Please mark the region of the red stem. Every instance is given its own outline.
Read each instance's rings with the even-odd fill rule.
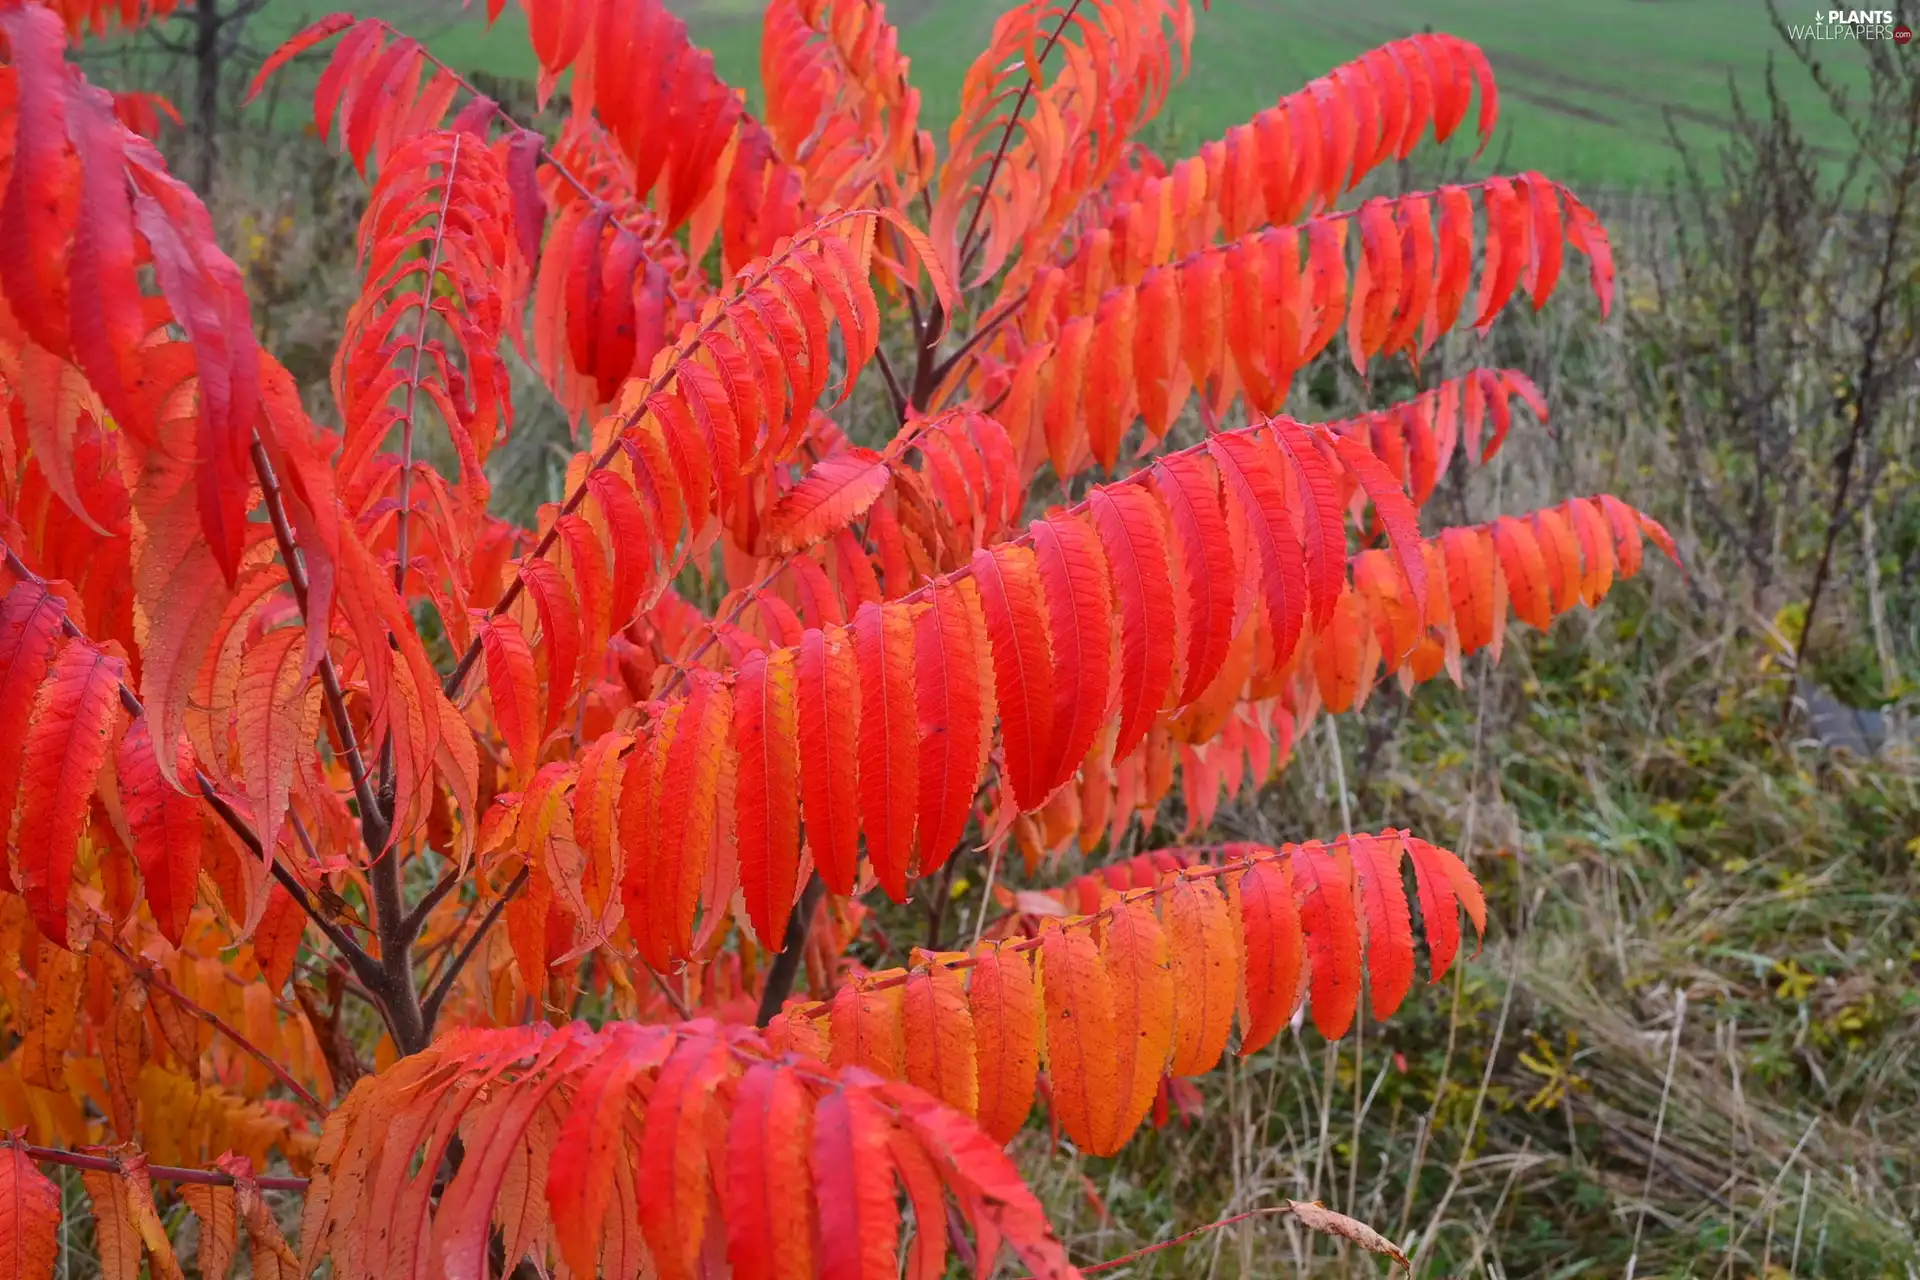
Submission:
[[[116,940],[109,943],[126,963],[147,982],[173,999],[192,1015],[207,1023],[257,1060],[284,1085],[319,1115],[324,1116],[329,1109],[295,1079],[287,1069],[215,1013],[201,1006],[173,984],[167,976],[156,967],[146,966],[131,955]]]
[[[119,1173],[124,1166],[115,1157],[90,1155],[67,1150],[16,1143],[8,1143],[36,1161],[85,1170]],[[171,1182],[210,1185],[234,1185],[236,1180],[230,1175],[221,1171],[148,1164],[145,1169],[150,1178]],[[263,1190],[303,1192],[308,1189],[309,1179],[296,1177],[258,1176],[252,1181]]]
[[[435,234],[427,263],[419,300],[420,316],[413,342],[411,365],[407,382],[402,431],[398,507],[396,514],[396,561],[393,585],[405,604],[404,584],[409,558],[408,519],[411,497],[416,405],[428,323],[432,312],[432,292],[445,239],[447,219],[460,156],[461,135],[455,134],[446,168],[445,187]]]

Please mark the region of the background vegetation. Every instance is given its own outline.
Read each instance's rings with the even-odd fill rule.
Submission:
[[[1207,1080],[1163,1128],[1112,1160],[1072,1159],[1033,1127],[1023,1159],[1081,1256],[1110,1256],[1285,1197],[1326,1200],[1416,1248],[1421,1275],[1914,1276],[1920,1252],[1920,774],[1911,722],[1920,680],[1920,370],[1920,53],[1829,41],[1795,51],[1752,0],[1654,5],[1613,0],[1385,0],[1362,7],[1293,0],[1217,0],[1196,31],[1194,73],[1174,97],[1162,146],[1176,154],[1363,48],[1431,25],[1485,46],[1511,110],[1482,168],[1545,168],[1601,199],[1622,263],[1622,303],[1611,320],[1572,306],[1496,329],[1494,362],[1525,369],[1546,390],[1554,421],[1522,424],[1491,468],[1450,478],[1435,523],[1483,519],[1573,494],[1614,491],[1668,523],[1692,573],[1653,572],[1545,636],[1514,629],[1505,659],[1411,702],[1386,688],[1334,735],[1322,723],[1277,781],[1221,812],[1219,835],[1274,839],[1396,823],[1456,847],[1491,887],[1499,921],[1487,951],[1450,983],[1412,999],[1394,1023],[1325,1047],[1308,1031]],[[319,7],[277,0],[252,17],[226,59],[214,210],[259,304],[259,322],[323,410],[331,339],[354,285],[348,263],[363,185],[298,125],[304,97],[289,83],[244,113],[232,105],[257,58]],[[1142,1260],[1131,1275],[1376,1274],[1375,1262],[1257,1218]],[[972,0],[902,0],[892,7],[932,124],[941,123],[993,10]],[[506,96],[532,97],[524,33],[484,30],[450,0],[382,0],[380,11]],[[503,501],[526,513],[557,493],[563,425],[531,394],[494,483]],[[746,0],[696,0],[681,7],[734,83],[756,82],[757,9]],[[187,105],[192,66],[145,36],[92,53],[97,80],[162,88]],[[1328,360],[1289,409],[1323,417],[1401,398],[1412,375],[1379,369],[1371,387]],[[920,942],[924,920],[903,911],[876,921],[870,958]],[[952,891],[971,919],[981,890],[959,879]],[[1425,377],[1449,374],[1446,348]]]

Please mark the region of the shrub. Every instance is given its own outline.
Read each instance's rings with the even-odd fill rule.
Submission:
[[[1116,850],[1180,782],[1190,831],[1228,794],[1266,779],[1317,714],[1349,711],[1387,677],[1411,687],[1500,642],[1508,610],[1537,628],[1637,571],[1659,524],[1605,495],[1424,538],[1416,512],[1451,464],[1499,449],[1515,399],[1545,413],[1524,373],[1478,369],[1356,419],[1308,425],[1279,413],[1297,373],[1341,340],[1356,371],[1402,353],[1417,366],[1461,319],[1483,332],[1522,288],[1538,308],[1578,251],[1604,309],[1613,277],[1605,231],[1573,194],[1535,173],[1337,205],[1386,161],[1497,112],[1486,59],[1452,36],[1411,36],[1339,68],[1172,165],[1133,140],[1186,66],[1186,0],[1021,5],[1000,20],[937,147],[878,4],[787,0],[765,14],[765,118],[750,115],[657,0],[528,5],[542,99],[570,72],[570,107],[552,135],[529,129],[386,23],[333,16],[295,37],[260,73],[331,41],[314,117],[370,179],[353,305],[331,370],[337,432],[311,421],[292,377],[255,341],[246,295],[200,201],[140,133],[154,106],[93,88],[67,59],[67,34],[131,5],[7,6],[0,106],[6,593],[0,605],[0,787],[10,818],[0,986],[15,1047],[0,1069],[4,1248],[47,1275],[61,1202],[40,1163],[81,1169],[109,1274],[180,1274],[150,1183],[174,1182],[198,1220],[201,1272],[223,1274],[244,1229],[256,1273],[483,1276],[532,1260],[579,1274],[894,1276],[904,1220],[912,1275],[943,1274],[951,1199],[987,1272],[1004,1244],[1036,1275],[1077,1274],[1001,1146],[1025,1123],[1042,1079],[1056,1125],[1082,1151],[1117,1151],[1167,1085],[1271,1040],[1306,1000],[1323,1035],[1402,1003],[1416,966],[1408,867],[1435,978],[1486,912],[1459,858],[1401,830],[1270,848],[1204,844],[1121,859],[1052,893],[1022,892],[966,945],[869,972],[847,958],[868,898],[906,902],[959,855],[999,873],[1004,853]],[[511,354],[525,357],[580,430],[564,496],[522,529],[489,514],[488,458],[514,421]],[[264,1205],[269,1189],[305,1192],[297,1261]],[[1299,1204],[1301,1221],[1394,1252],[1360,1224]],[[849,401],[870,364],[886,397]]]

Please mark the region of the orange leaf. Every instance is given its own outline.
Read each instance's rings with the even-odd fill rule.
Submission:
[[[832,455],[817,463],[794,488],[787,491],[766,517],[768,544],[774,552],[789,552],[821,540],[864,514],[885,489],[892,475],[888,463],[873,450],[855,447]]]
[[[1129,1139],[1150,1108],[1172,1053],[1175,1015],[1175,977],[1169,955],[1168,941],[1150,897],[1131,900],[1114,912],[1104,929],[1103,952],[1113,990],[1116,1036],[1114,1047],[1119,1069],[1118,1092],[1120,1106],[1113,1134],[1115,1151]]]
[[[1226,902],[1212,879],[1177,878],[1165,899],[1174,988],[1174,1038],[1168,1071],[1175,1076],[1195,1075],[1211,1069],[1218,1061],[1231,1031],[1240,977],[1240,960]]]
[[[978,1072],[974,1030],[965,984],[959,972],[943,964],[935,963],[909,972],[902,999],[902,1018],[905,1052],[905,1078],[964,1114],[975,1115],[979,1104]]]
[[[1098,947],[1086,930],[1066,930],[1056,921],[1046,921],[1042,928],[1040,950],[1046,1026],[1047,1066],[1052,1107],[1062,1130],[1079,1146],[1092,1153],[1117,1150],[1116,1128],[1121,1103],[1119,1069],[1113,1049],[1117,1033],[1114,994],[1109,974]]]
[[[979,1095],[977,1118],[983,1130],[997,1142],[1005,1144],[1022,1128],[1032,1106],[1038,1069],[1041,1012],[1032,963],[1025,951],[988,943],[975,951],[979,962],[972,968],[968,994],[977,1048]]]
[[[836,1066],[858,1065],[883,1076],[896,1079],[906,1078],[906,1047],[903,1018],[903,992],[899,985],[884,985],[899,976],[898,969],[858,978],[843,985],[834,993],[831,1011],[831,1051],[829,1061]]]

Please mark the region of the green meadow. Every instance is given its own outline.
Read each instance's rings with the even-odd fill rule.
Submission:
[[[1493,63],[1503,102],[1501,128],[1480,166],[1508,170],[1537,168],[1589,189],[1620,190],[1661,183],[1676,168],[1669,128],[1688,141],[1710,149],[1730,114],[1730,83],[1757,105],[1769,64],[1784,52],[1762,0],[1373,0],[1365,4],[1329,4],[1321,0],[1218,0],[1197,15],[1191,71],[1173,95],[1152,140],[1174,152],[1216,135],[1302,83],[1381,42],[1423,30],[1448,31],[1482,45]],[[897,0],[889,8],[923,95],[924,120],[938,131],[951,119],[965,71],[1004,5],[986,0]],[[534,64],[517,4],[489,31],[480,4],[464,10],[457,0],[372,0],[355,11],[387,17],[461,68],[513,79],[532,78]],[[750,0],[679,0],[671,6],[686,17],[695,40],[713,51],[720,74],[758,98],[759,5]],[[1842,129],[1819,108],[1816,89],[1800,67],[1778,69],[1785,100],[1805,117],[1814,139],[1839,153],[1847,143]],[[327,8],[310,0],[276,0],[250,35],[250,42],[265,48]],[[1815,46],[1841,84],[1857,81],[1862,52],[1851,43],[1831,41]]]

